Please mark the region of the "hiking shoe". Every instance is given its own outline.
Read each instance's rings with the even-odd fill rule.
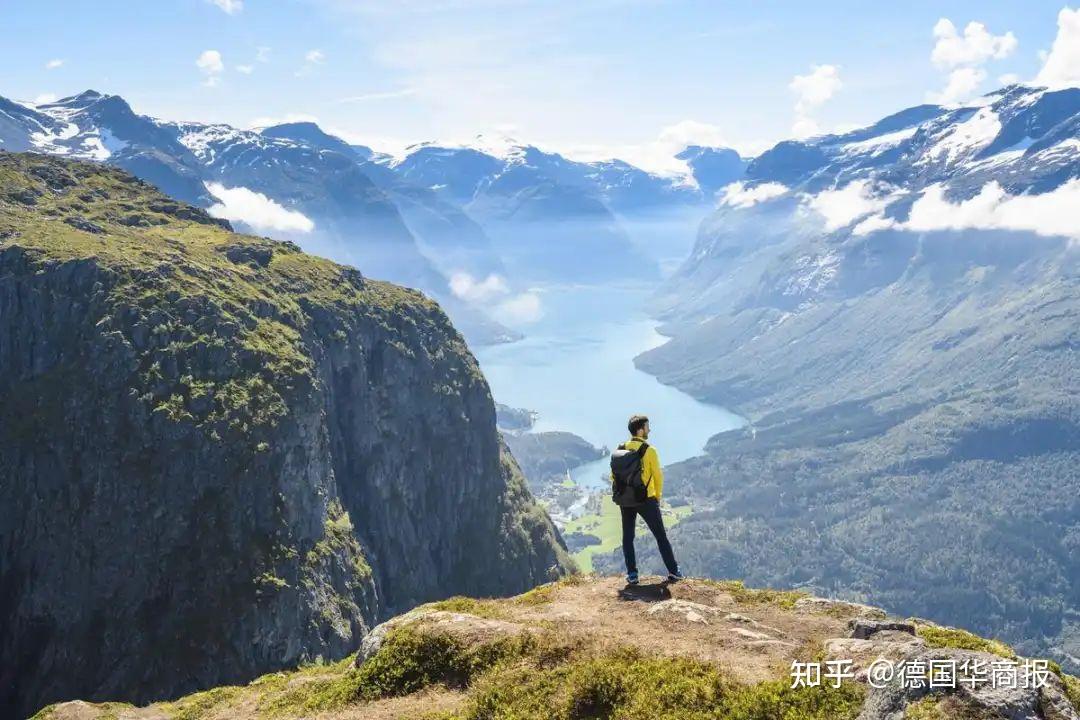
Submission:
[[[671,573],[670,571],[667,577],[668,582],[676,582],[685,579],[683,574],[678,571]]]
[[[627,583],[630,585],[637,585],[639,581],[638,572],[627,573]]]

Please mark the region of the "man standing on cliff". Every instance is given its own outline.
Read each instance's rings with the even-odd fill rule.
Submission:
[[[656,449],[646,442],[649,436],[649,419],[643,415],[634,415],[629,419],[628,426],[631,438],[618,447],[612,458],[612,474],[613,500],[620,506],[622,525],[622,544],[627,573],[627,582],[632,585],[639,583],[634,542],[636,518],[640,515],[656,539],[659,551],[668,572],[668,582],[674,582],[684,578],[680,572],[664,527],[660,506],[664,478]]]

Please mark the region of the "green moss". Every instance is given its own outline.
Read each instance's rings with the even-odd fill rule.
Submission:
[[[996,639],[986,639],[964,630],[920,624],[916,628],[917,635],[925,640],[929,647],[954,648],[991,653],[1006,658],[1017,658],[1016,653],[1010,646]]]
[[[1066,694],[1069,700],[1076,709],[1080,712],[1080,678],[1067,674],[1062,673],[1061,677],[1064,684]]]
[[[507,637],[468,647],[449,634],[405,627],[391,630],[379,651],[361,667],[296,685],[260,705],[260,709],[274,715],[297,715],[337,709],[352,704],[388,697],[407,695],[436,684],[458,687],[465,687],[479,674],[506,660],[523,656],[536,648],[538,640],[530,635]]]
[[[463,613],[490,619],[507,619],[508,613],[495,601],[487,601],[461,596],[455,596],[444,600],[428,603],[426,607],[440,611]]]
[[[924,697],[908,706],[905,711],[904,720],[1005,720],[1003,716],[979,705],[970,699],[956,695],[936,693]]]
[[[800,598],[808,597],[807,593],[801,591],[746,588],[742,581],[734,580],[703,580],[701,581],[714,586],[731,595],[737,603],[755,605],[770,605],[785,609],[792,609]]]

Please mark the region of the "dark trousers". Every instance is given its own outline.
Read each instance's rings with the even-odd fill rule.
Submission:
[[[622,544],[627,573],[636,573],[637,569],[634,542],[636,517],[640,515],[656,539],[659,551],[667,570],[671,573],[678,573],[678,567],[670,544],[668,540],[661,515],[659,501],[654,498],[650,498],[642,505],[631,507],[620,507],[622,518]]]

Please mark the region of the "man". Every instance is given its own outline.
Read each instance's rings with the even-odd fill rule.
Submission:
[[[628,583],[635,586],[638,582],[638,575],[634,542],[636,518],[640,515],[656,539],[659,551],[668,572],[668,582],[674,582],[683,579],[668,540],[661,515],[660,504],[664,478],[656,449],[649,444],[641,459],[641,480],[646,489],[645,503],[620,507],[622,523],[622,543]],[[638,451],[649,436],[649,419],[643,415],[634,415],[629,419],[628,426],[631,438],[622,445],[627,450]]]

